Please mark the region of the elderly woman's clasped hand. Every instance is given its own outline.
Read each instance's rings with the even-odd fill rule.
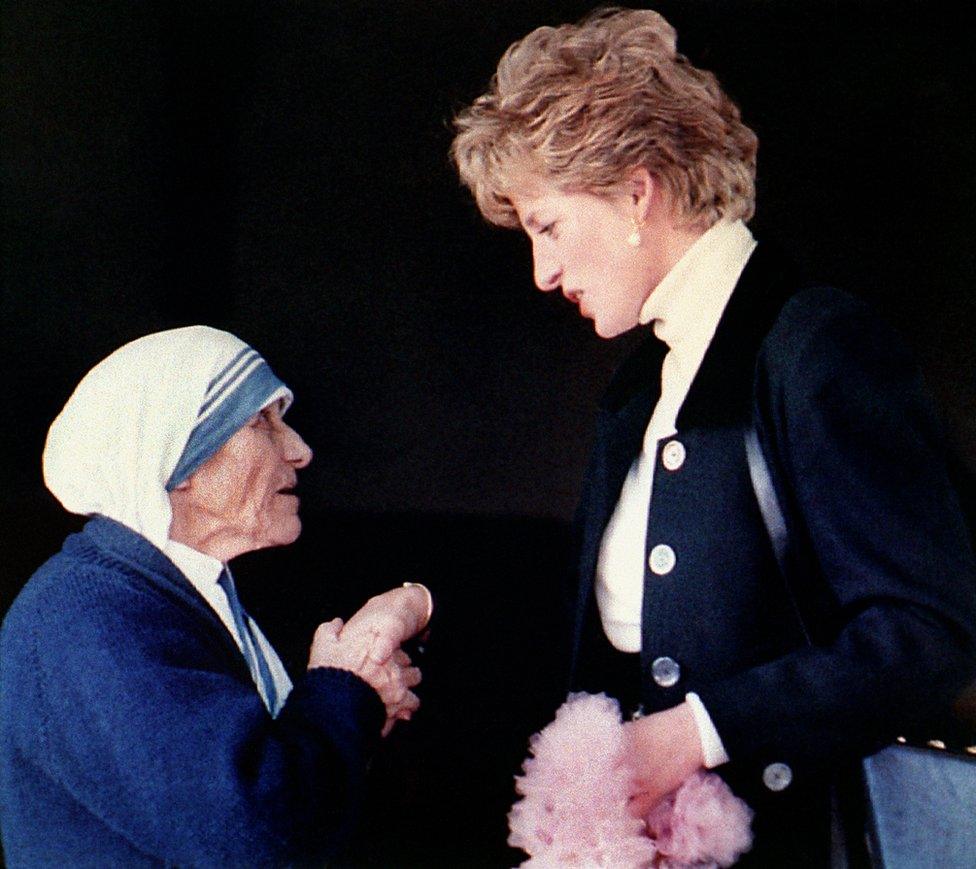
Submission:
[[[320,624],[311,644],[308,668],[329,667],[347,670],[356,674],[376,690],[385,706],[387,719],[382,732],[384,737],[389,734],[397,720],[408,720],[421,703],[412,689],[420,683],[422,676],[400,645],[424,630],[430,617],[429,592],[420,586],[393,589],[373,597],[345,623],[339,618]]]

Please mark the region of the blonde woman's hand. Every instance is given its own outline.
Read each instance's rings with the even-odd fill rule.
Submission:
[[[629,758],[635,774],[628,810],[633,817],[643,818],[662,798],[675,789],[704,764],[700,737],[691,708],[687,702],[678,706],[637,719],[624,725],[628,741]]]
[[[329,667],[347,670],[359,676],[377,692],[386,709],[386,721],[383,728],[383,736],[387,735],[398,720],[407,720],[419,708],[420,700],[411,690],[421,682],[420,670],[413,666],[409,656],[400,648],[395,649],[382,661],[376,659],[363,644],[362,639],[355,631],[347,638],[342,620],[337,618],[318,626],[310,650],[308,668]]]
[[[358,644],[364,657],[380,664],[386,663],[396,649],[409,639],[420,633],[426,626],[429,614],[429,592],[421,586],[395,588],[371,598],[347,621],[342,629],[343,640]]]

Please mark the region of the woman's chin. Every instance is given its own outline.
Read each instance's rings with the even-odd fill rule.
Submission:
[[[596,333],[600,338],[607,339],[615,338],[634,327],[637,323],[624,324],[604,321],[594,317],[593,325]]]
[[[296,541],[301,534],[302,524],[299,515],[295,514],[287,517],[279,518],[264,536],[259,548],[265,548],[290,545]]]

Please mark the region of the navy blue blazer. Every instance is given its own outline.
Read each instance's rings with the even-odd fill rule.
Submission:
[[[690,690],[701,696],[733,761],[723,771],[755,801],[805,789],[843,761],[872,751],[940,711],[976,671],[976,566],[946,466],[939,425],[909,351],[861,301],[831,288],[801,286],[783,264],[761,246],[748,261],[675,423],[685,459],[671,471],[661,461],[667,439],[659,444],[645,552],[668,546],[655,572],[645,560],[641,661],[643,706],[651,712],[677,705]],[[576,670],[585,625],[594,618],[594,573],[601,539],[660,392],[660,367],[667,348],[651,335],[619,369],[600,407],[595,449],[585,478],[578,519],[582,539],[573,659]],[[815,637],[809,648],[774,559],[750,483],[742,431],[755,421],[804,558],[797,596]]]
[[[277,719],[270,718],[234,641],[217,616],[166,556],[138,534],[112,520],[95,518],[34,574],[7,614],[0,635],[0,826],[8,866],[219,866],[319,864],[346,839],[362,798],[367,761],[379,740],[385,714],[377,693],[350,672],[319,667],[300,676]]]

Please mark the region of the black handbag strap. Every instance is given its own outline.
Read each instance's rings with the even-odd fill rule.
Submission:
[[[814,645],[791,581],[792,571],[790,567],[791,552],[789,536],[784,512],[775,491],[769,467],[755,427],[747,427],[744,431],[744,443],[750,477],[759,508],[786,591],[807,644]],[[976,727],[976,681],[961,692],[954,704],[954,714],[966,732],[961,735],[956,734],[950,742],[961,742],[965,749],[954,746],[949,750],[976,756],[976,746],[971,746],[969,740]],[[947,747],[942,740],[933,740],[926,743],[927,747],[943,750]]]
[[[784,513],[775,491],[770,471],[755,428],[747,427],[744,431],[745,450],[751,482],[779,571],[798,623],[808,646],[813,644],[790,580],[790,541]],[[831,869],[848,869],[853,865],[858,866],[867,864],[860,849],[855,858],[851,853],[851,835],[845,826],[839,800],[836,784],[832,784],[830,791],[830,863]]]
[[[807,644],[813,645],[810,633],[795,594],[790,578],[789,560],[790,542],[785,517],[774,488],[770,471],[755,428],[747,427],[744,432],[744,442],[750,477],[762,518],[772,547],[773,553],[787,592]]]
[[[744,434],[746,454],[752,483],[758,503],[772,546],[776,560],[781,572],[786,576],[786,552],[789,542],[785,519],[774,489],[768,465],[763,454],[755,428],[747,428]]]

